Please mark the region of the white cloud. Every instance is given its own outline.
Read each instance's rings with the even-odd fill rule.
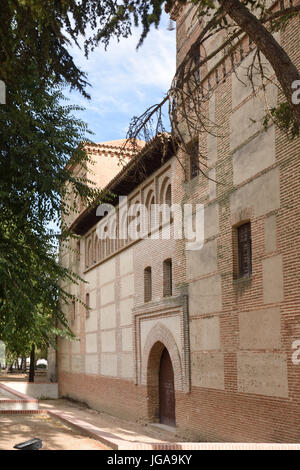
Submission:
[[[74,50],[74,55],[76,62],[80,64],[88,73],[90,81],[96,86],[99,81],[110,80],[110,84],[115,85],[119,83],[121,78],[123,83],[132,83],[136,85],[150,85],[168,89],[175,70],[175,41],[174,34],[169,31],[159,30],[153,30],[149,34],[144,43],[137,51],[136,47],[139,37],[139,33],[135,32],[128,39],[123,39],[119,42],[115,41],[111,43],[106,51],[100,46],[91,53],[88,61],[84,58],[82,52],[78,49]],[[117,76],[112,72],[118,72]]]
[[[132,116],[140,114],[151,104],[161,99],[170,86],[175,70],[176,55],[175,46],[175,33],[162,28],[150,31],[142,46],[136,51],[136,47],[140,34],[140,30],[135,30],[131,36],[118,42],[114,39],[105,51],[103,46],[99,46],[92,52],[87,60],[79,49],[74,49],[73,54],[76,64],[88,74],[88,79],[92,86],[88,90],[92,99],[88,102],[76,93],[72,96],[72,101],[84,106],[87,110],[84,120],[89,120],[89,112],[92,116],[91,121],[95,120],[95,114],[103,131],[107,125],[111,127],[112,138],[120,138],[120,132],[129,122]],[[91,128],[95,127],[94,122],[88,122]],[[116,135],[112,134],[115,125]],[[102,140],[100,135],[96,140]]]

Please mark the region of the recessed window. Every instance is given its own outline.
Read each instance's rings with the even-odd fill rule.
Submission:
[[[75,305],[75,301],[72,301],[71,306],[71,324],[74,324],[75,320],[75,312],[76,314]]]
[[[150,201],[149,208],[149,219],[148,217],[149,223],[149,233],[152,232],[155,227],[155,221],[156,223],[155,216],[156,216],[155,209],[155,200],[154,195]]]
[[[152,272],[151,267],[148,267],[144,269],[144,302],[149,302],[152,298]]]
[[[200,48],[198,48],[195,52],[194,57],[193,55],[192,69],[194,70],[193,75],[195,82],[196,87],[199,84],[200,80]]]
[[[252,254],[251,231],[251,225],[249,221],[237,227],[237,240],[238,276],[239,278],[250,277],[252,273]]]
[[[90,316],[90,295],[88,292],[86,295],[86,318],[88,319]]]
[[[88,240],[86,240],[86,268],[90,267],[92,265],[93,259],[93,247],[92,240],[90,239]]]
[[[80,240],[77,240],[76,245],[76,261],[79,262],[80,262]]]
[[[102,240],[100,239],[97,244],[98,248],[98,252],[97,257],[98,261],[102,260]]]
[[[163,262],[163,297],[172,296],[172,259],[168,259]]]
[[[155,227],[156,223],[155,216],[156,218],[155,203],[155,199],[154,192],[151,190],[148,194],[146,200],[147,217],[147,221],[144,222],[148,224],[147,229],[148,229],[148,233],[152,233]]]
[[[92,243],[92,264],[95,264],[97,260],[96,251],[96,242],[97,240],[96,235],[94,235]]]
[[[172,200],[171,185],[169,184],[166,191],[165,196],[165,204],[169,206],[169,208],[172,204]]]
[[[190,169],[189,167],[190,173],[190,179],[192,179],[197,176],[198,176],[200,172],[199,163],[199,144],[198,139],[194,139],[188,146],[189,163]]]

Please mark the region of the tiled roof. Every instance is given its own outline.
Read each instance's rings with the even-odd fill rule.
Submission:
[[[121,147],[125,145],[127,140],[128,139],[119,139],[121,140],[116,140],[103,142],[97,143],[97,145],[102,146],[117,147]],[[146,142],[141,140],[136,140],[136,142],[135,142],[138,147],[141,148],[146,144]],[[129,145],[128,143],[127,145]]]

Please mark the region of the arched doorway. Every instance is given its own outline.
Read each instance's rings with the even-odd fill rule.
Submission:
[[[172,426],[176,426],[175,409],[175,400],[174,377],[174,373],[172,364],[170,356],[167,349],[164,348],[161,355],[159,373],[159,417],[160,423]]]
[[[176,417],[176,399],[175,390],[183,391],[183,381],[181,360],[177,345],[172,334],[170,333],[169,329],[160,323],[157,323],[148,333],[145,345],[143,349],[141,368],[141,383],[147,386],[147,417],[149,422],[156,423],[162,422],[160,415],[160,408],[162,408],[162,418],[166,417],[162,407],[160,407],[160,374],[162,384],[170,384],[167,388],[171,392],[170,397],[173,395],[173,401],[171,419],[167,420],[175,427]],[[165,365],[169,372],[170,378],[164,381],[164,375],[162,370]]]

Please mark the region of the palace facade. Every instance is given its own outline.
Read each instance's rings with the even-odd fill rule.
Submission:
[[[203,90],[208,90],[204,108],[210,121],[218,127],[218,133],[203,133],[194,139],[206,160],[205,177],[199,170],[195,157],[174,146],[167,134],[160,135],[140,148],[136,154],[128,152],[125,167],[118,166],[121,141],[100,144],[93,150],[95,183],[116,196],[112,204],[119,215],[121,209],[118,196],[127,196],[129,218],[138,232],[141,227],[139,204],[145,205],[150,215],[148,227],[152,237],[120,237],[122,218],[118,217],[110,224],[111,212],[98,216],[95,208],[84,208],[68,222],[79,239],[73,241],[73,250],[61,248],[61,262],[79,274],[86,283],[69,286],[71,292],[83,301],[68,305],[66,313],[78,341],[59,340],[58,365],[60,394],[88,403],[93,408],[134,420],[161,423],[176,427],[178,435],[201,440],[247,442],[298,442],[300,437],[300,367],[295,360],[295,341],[300,340],[300,217],[299,139],[291,141],[271,121],[265,130],[262,125],[266,95],[270,104],[279,102],[277,88],[270,83],[264,96],[259,87],[254,91],[244,75],[252,53],[246,37],[242,45],[249,53],[240,55],[236,74],[232,73],[230,57],[222,52],[205,64],[201,73]],[[152,204],[204,206],[204,245],[197,250],[191,249],[186,239],[175,236],[173,217],[166,226],[160,217],[152,222],[151,211]],[[197,34],[198,24],[193,21],[192,6],[177,9],[175,4],[171,14],[177,25],[177,56],[179,65]],[[299,17],[292,20],[278,39],[296,64],[300,65]],[[217,36],[208,46],[207,54],[223,39]],[[99,232],[117,235],[99,237]]]

